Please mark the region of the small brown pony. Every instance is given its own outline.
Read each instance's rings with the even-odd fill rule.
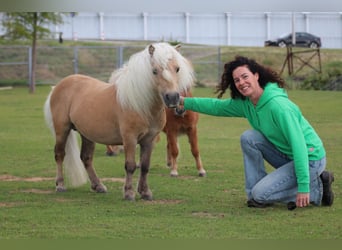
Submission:
[[[166,134],[167,140],[167,166],[171,168],[170,176],[174,177],[178,176],[178,166],[177,161],[179,150],[178,137],[181,135],[187,135],[189,141],[192,154],[195,159],[197,169],[200,177],[206,176],[206,172],[203,167],[200,155],[198,143],[197,130],[197,125],[199,118],[199,113],[188,110],[180,113],[176,111],[179,109],[166,108],[166,123],[162,131]],[[192,96],[191,90],[189,90],[181,95],[188,97]]]
[[[124,145],[126,177],[124,187],[124,199],[129,200],[135,200],[135,193],[132,182],[137,165],[135,159],[136,145],[140,145],[140,175],[137,190],[143,199],[152,200],[152,193],[148,186],[147,181],[154,138],[160,133],[166,123],[165,106],[173,108],[178,105],[180,93],[190,88],[193,83],[193,69],[186,59],[178,52],[176,48],[166,43],[155,43],[148,46],[142,51],[132,55],[127,63],[121,68],[115,71],[112,75],[113,84],[109,84],[84,75],[72,75],[65,78],[58,83],[47,98],[44,108],[46,122],[55,136],[55,160],[57,165],[56,186],[56,191],[61,192],[66,190],[64,183],[63,166],[72,186],[83,185],[87,180],[87,173],[91,183],[91,188],[97,192],[107,192],[106,188],[98,177],[93,166],[93,156],[96,143],[108,145]],[[81,137],[82,145],[79,153],[76,135],[73,130],[78,131]]]
[[[121,145],[106,145],[106,155],[109,156],[115,156],[123,152],[123,146]]]

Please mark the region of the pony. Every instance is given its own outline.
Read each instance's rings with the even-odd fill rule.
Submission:
[[[123,152],[123,146],[121,145],[106,145],[106,155],[109,156],[115,156]]]
[[[125,182],[123,188],[123,196],[125,200],[135,200],[135,191],[132,184],[134,173],[137,167],[135,157],[137,145],[140,149],[140,173],[137,187],[137,191],[142,199],[152,200],[152,193],[148,185],[147,179],[155,137],[159,134],[166,124],[166,116],[165,107],[174,108],[178,106],[180,94],[190,88],[193,83],[194,73],[192,68],[185,57],[178,52],[177,47],[162,42],[149,44],[145,49],[132,55],[124,66],[114,71],[111,77],[112,84],[104,82],[89,76],[77,74],[68,76],[61,80],[52,90],[48,96],[44,106],[44,113],[45,119],[55,138],[54,154],[57,167],[56,182],[56,192],[65,192],[63,165],[66,176],[70,181],[71,186],[79,186],[85,184],[89,177],[91,189],[99,193],[107,192],[107,189],[98,177],[93,164],[93,156],[96,143],[107,145],[123,145],[125,156]],[[76,130],[81,138],[81,152],[78,148]]]
[[[165,108],[166,114],[166,123],[162,131],[166,134],[167,142],[167,167],[172,168],[170,173],[171,177],[178,177],[178,166],[177,161],[179,150],[178,137],[182,135],[187,135],[188,139],[193,157],[194,157],[199,176],[202,177],[206,176],[206,172],[203,167],[200,155],[198,143],[197,130],[197,125],[199,118],[199,113],[189,110],[181,110],[177,107],[177,109]],[[191,89],[181,94],[186,97],[191,97],[192,95]]]

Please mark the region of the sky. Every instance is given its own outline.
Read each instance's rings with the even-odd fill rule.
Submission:
[[[253,0],[9,0],[0,0],[0,12],[19,11],[41,11],[92,12],[130,12],[134,13],[141,12],[198,12],[202,13],[235,12],[324,12],[342,12],[342,1],[340,0]]]

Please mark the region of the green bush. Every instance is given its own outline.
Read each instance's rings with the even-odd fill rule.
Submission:
[[[339,68],[331,67],[321,73],[315,73],[311,74],[306,78],[305,78],[303,83],[301,87],[301,89],[312,90],[342,90],[342,70]],[[335,61],[334,64],[336,64]]]

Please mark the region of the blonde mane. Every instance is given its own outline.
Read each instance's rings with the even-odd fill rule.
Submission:
[[[178,92],[185,92],[192,87],[195,79],[191,63],[185,58],[172,46],[167,43],[154,43],[153,46],[155,49],[152,57],[150,54],[148,46],[142,51],[132,55],[127,63],[121,68],[113,72],[110,78],[109,82],[117,86],[117,98],[123,108],[131,109],[144,116],[148,117],[152,117],[151,110],[151,106],[155,101],[156,98],[162,98],[156,89],[156,77],[153,73],[152,60],[164,70],[167,66],[168,62],[173,59],[176,61],[180,69],[178,73]]]

